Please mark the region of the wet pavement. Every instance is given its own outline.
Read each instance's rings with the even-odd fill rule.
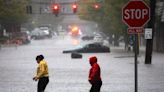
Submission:
[[[103,86],[102,84],[101,92],[134,92],[134,60],[133,53],[129,52],[125,52],[122,47],[111,47],[111,53],[106,53],[94,54],[96,53],[83,54],[83,59],[71,59],[70,54],[62,54],[62,50],[73,46],[72,41],[67,38],[61,37],[56,38],[41,40],[35,40],[30,44],[16,47],[3,47],[0,51],[0,92],[36,92],[37,82],[32,81],[32,77],[34,76],[37,64],[36,65],[35,56],[39,54],[43,54],[48,63],[49,67],[50,77],[50,81],[46,89],[46,92],[89,92],[89,90],[91,85],[87,82],[88,74],[90,66],[88,62],[88,58],[94,55],[98,57],[98,62],[101,68],[102,74]],[[138,92],[163,92],[164,88],[164,77],[163,79],[164,73],[164,54],[160,53],[153,52],[152,63],[151,65],[144,65],[144,50],[137,59],[139,60],[138,69],[139,87]]]

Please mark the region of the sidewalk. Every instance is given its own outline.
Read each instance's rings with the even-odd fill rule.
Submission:
[[[145,47],[141,47],[140,49],[140,53],[138,59],[138,92],[163,92],[164,90],[164,53],[161,53],[153,52],[152,57],[152,64],[145,64]],[[116,55],[114,57],[116,62],[115,65],[117,64],[117,66],[111,66],[111,70],[112,70],[116,73],[111,74],[109,81],[110,81],[109,85],[109,91],[107,92],[134,92],[134,53],[132,52],[128,52],[124,50],[124,47],[111,47],[111,53],[114,53]],[[107,91],[103,91],[101,92],[105,92]]]
[[[125,50],[124,46],[121,46],[117,47],[111,46],[110,49],[111,47],[111,52],[114,53],[118,54],[119,55],[115,57],[118,58],[130,58],[128,57],[134,58],[134,54],[133,50],[129,51]],[[152,65],[154,61],[155,62],[162,63],[164,64],[164,60],[163,62],[164,57],[164,53],[160,53],[160,52],[153,51],[152,54]],[[139,48],[139,51],[138,60],[142,61],[144,64],[145,59],[146,49],[147,48],[143,46]]]

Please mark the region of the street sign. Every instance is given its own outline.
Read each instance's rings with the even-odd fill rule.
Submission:
[[[129,27],[131,28],[128,28],[128,34],[134,34],[139,33],[140,34],[144,33],[144,29],[141,27],[136,27],[138,28],[133,27]]]
[[[141,33],[143,33],[143,27],[150,19],[150,8],[141,0],[133,0],[129,1],[125,6],[125,7],[122,8],[122,20],[127,26],[128,24],[129,29],[128,27],[128,33],[131,34],[135,34],[135,41],[134,45],[135,53],[135,70],[134,68],[135,74],[135,92],[138,92],[138,65],[137,61],[138,63],[137,56],[138,58],[138,53],[137,53],[139,48],[138,45],[138,35],[136,34]]]
[[[130,27],[142,27],[149,21],[150,17],[150,8],[141,0],[132,0],[128,2],[125,6],[125,7],[122,8],[122,21]]]
[[[152,28],[146,28],[145,31],[145,39],[152,39]]]

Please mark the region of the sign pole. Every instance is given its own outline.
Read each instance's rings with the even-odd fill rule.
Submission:
[[[144,1],[140,0],[130,0],[122,9],[122,19],[125,24],[129,26],[128,31],[129,34],[135,34],[134,48],[135,52],[134,50],[135,54],[134,52],[135,55],[134,60],[134,85],[135,89],[134,87],[135,92],[138,92],[138,60],[137,60],[139,52],[138,39],[138,33],[143,33],[143,27],[150,19],[150,9],[149,7]]]
[[[134,68],[135,76],[135,92],[138,92],[138,59],[137,61],[138,53],[138,37],[137,36],[139,35],[135,34],[135,65],[134,63],[135,70]]]

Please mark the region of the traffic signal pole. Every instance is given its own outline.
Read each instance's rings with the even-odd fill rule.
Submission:
[[[152,28],[152,39],[147,39],[146,46],[146,51],[145,60],[145,64],[151,64],[152,62],[152,57],[153,43],[154,34],[155,28],[155,14],[156,0],[150,0],[150,8],[151,12],[150,16],[150,20],[148,24],[148,28]]]

